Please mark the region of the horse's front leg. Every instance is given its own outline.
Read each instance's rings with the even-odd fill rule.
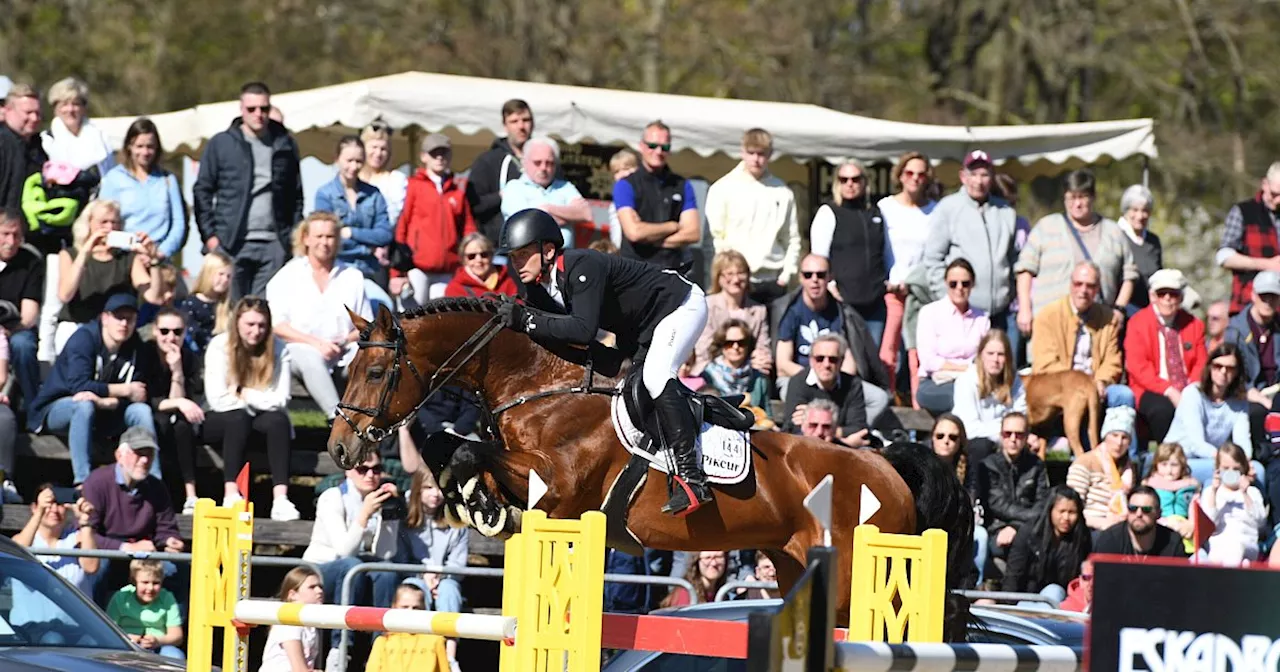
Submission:
[[[552,470],[545,457],[537,454],[512,452],[490,442],[464,441],[454,452],[449,464],[442,473],[441,482],[445,497],[447,514],[457,523],[473,527],[486,536],[506,536],[518,532],[521,511],[527,506],[531,470],[537,469],[540,475],[548,474]]]

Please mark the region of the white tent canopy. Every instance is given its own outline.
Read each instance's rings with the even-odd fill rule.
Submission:
[[[537,130],[571,143],[634,144],[646,123],[659,118],[673,128],[674,164],[680,170],[681,157],[715,177],[713,165],[731,167],[737,156],[742,132],[752,125],[768,129],[774,134],[776,155],[794,160],[796,174],[810,158],[835,162],[848,156],[868,161],[891,159],[909,150],[922,151],[936,159],[956,161],[972,148],[982,148],[998,161],[1015,160],[1025,166],[1035,163],[1088,163],[1157,155],[1152,119],[1028,126],[975,127],[914,124],[851,115],[813,105],[711,98],[591,88],[413,72],[277,95],[271,98],[297,136],[304,154],[330,159],[336,137],[380,118],[397,128],[416,126],[431,132],[442,131],[453,137],[457,164],[465,166],[501,132],[500,107],[509,98],[523,98],[533,108]],[[239,113],[238,102],[234,100],[151,116],[168,151],[195,156],[210,136],[225,129]],[[120,144],[133,116],[94,120],[114,143]],[[400,160],[410,156],[406,143],[395,147]]]

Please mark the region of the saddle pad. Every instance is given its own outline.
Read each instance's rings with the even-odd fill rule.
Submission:
[[[746,478],[750,468],[750,449],[748,432],[737,431],[703,422],[697,445],[698,454],[701,458],[704,471],[711,483],[729,485],[740,483]],[[626,409],[622,395],[615,395],[612,399],[611,413],[615,430],[619,439],[629,453],[646,459],[652,468],[665,474],[669,472],[666,451],[653,451],[651,447],[659,444],[649,441],[644,432],[636,426]]]

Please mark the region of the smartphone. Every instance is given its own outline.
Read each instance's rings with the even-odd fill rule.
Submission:
[[[67,505],[71,505],[77,502],[81,495],[75,488],[65,487],[55,487],[50,488],[54,494],[56,503]]]
[[[132,233],[121,231],[112,231],[107,234],[106,241],[108,247],[125,250],[132,250],[136,243],[136,236]]]

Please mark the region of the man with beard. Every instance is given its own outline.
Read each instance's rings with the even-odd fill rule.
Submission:
[[[1128,511],[1126,520],[1098,533],[1093,545],[1094,553],[1133,556],[1188,557],[1182,538],[1178,534],[1156,522],[1162,515],[1159,497],[1154,489],[1146,485],[1136,487],[1128,497]]]

